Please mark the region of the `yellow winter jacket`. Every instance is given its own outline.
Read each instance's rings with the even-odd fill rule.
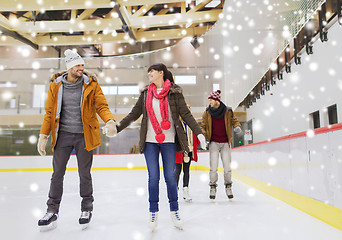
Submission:
[[[101,136],[98,119],[96,113],[100,116],[103,121],[106,122],[114,118],[108,107],[108,104],[98,83],[96,77],[85,72],[83,75],[84,82],[82,87],[81,110],[82,119],[86,150],[90,151],[101,145]],[[45,113],[43,123],[41,127],[40,133],[48,135],[51,133],[51,144],[53,152],[58,137],[58,133],[61,109],[63,92],[62,81],[63,75],[67,73],[65,72],[53,75],[51,81],[45,106]]]

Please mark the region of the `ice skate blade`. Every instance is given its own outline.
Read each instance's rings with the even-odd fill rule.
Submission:
[[[155,232],[153,231],[157,228],[157,224],[151,223],[150,222],[149,227],[152,232]]]
[[[88,228],[89,224],[90,223],[87,223],[83,224],[79,224],[81,225],[81,229],[84,230]]]
[[[152,231],[153,233],[156,229],[156,227],[152,227],[150,226],[151,233]]]
[[[44,232],[52,230],[56,228],[57,226],[57,222],[55,221],[47,225],[39,226],[40,230],[40,232]]]
[[[183,226],[175,225],[174,225],[177,229],[182,230],[183,230]]]

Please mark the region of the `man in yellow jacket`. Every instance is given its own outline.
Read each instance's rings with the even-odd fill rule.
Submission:
[[[113,116],[109,109],[105,98],[95,76],[84,73],[84,61],[78,53],[68,49],[64,52],[67,71],[63,73],[56,74],[52,77],[45,106],[45,113],[43,123],[41,127],[37,148],[40,155],[45,156],[46,154],[45,149],[48,138],[51,132],[51,144],[53,152],[53,172],[51,180],[49,195],[47,203],[47,212],[43,218],[38,221],[41,231],[52,229],[56,227],[60,204],[63,192],[63,181],[67,163],[73,150],[76,152],[80,182],[80,196],[82,197],[81,208],[81,215],[79,222],[83,228],[87,227],[92,216],[93,204],[93,191],[91,174],[90,170],[92,165],[93,157],[93,149],[101,145],[101,135],[99,125],[96,114],[97,113],[106,124],[103,133],[110,137],[116,136],[116,124]]]
[[[233,194],[231,188],[232,184],[231,175],[231,152],[232,130],[234,127],[234,132],[238,134],[242,134],[241,126],[231,108],[226,106],[221,100],[220,90],[212,92],[208,97],[209,105],[203,114],[201,128],[204,135],[209,142],[210,162],[209,184],[210,186],[210,199],[216,199],[216,190],[218,178],[218,173],[219,155],[221,155],[222,164],[224,169],[224,181],[226,194],[229,199],[233,198]]]

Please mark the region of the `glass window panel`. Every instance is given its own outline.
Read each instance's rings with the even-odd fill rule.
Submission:
[[[118,86],[118,95],[138,95],[140,94],[139,87],[140,86],[136,85],[134,86]]]
[[[213,91],[221,90],[220,89],[220,84],[213,84]]]
[[[176,76],[175,77],[175,83],[181,85],[195,85],[196,83],[196,75],[178,75]]]
[[[45,85],[41,84],[34,84],[33,87],[33,103],[32,107],[35,108],[39,108],[44,107],[45,103],[46,94],[45,91]]]

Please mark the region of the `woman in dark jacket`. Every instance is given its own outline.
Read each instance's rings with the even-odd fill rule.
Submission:
[[[175,84],[171,73],[164,64],[153,64],[148,69],[148,76],[150,84],[143,89],[137,102],[130,112],[117,126],[118,133],[119,132],[143,115],[141,123],[139,148],[144,154],[148,170],[148,181],[149,203],[150,220],[149,225],[152,231],[157,227],[157,222],[159,207],[159,181],[160,177],[159,156],[161,152],[162,158],[164,176],[167,188],[167,193],[170,205],[171,217],[175,226],[180,229],[184,227],[179,215],[177,188],[177,184],[174,170],[175,168],[175,159],[177,151],[183,152],[187,154],[189,150],[185,133],[179,118],[179,115],[186,122],[201,142],[201,148],[206,146],[205,138],[201,131],[200,127],[195,120],[186,105],[181,87]]]

